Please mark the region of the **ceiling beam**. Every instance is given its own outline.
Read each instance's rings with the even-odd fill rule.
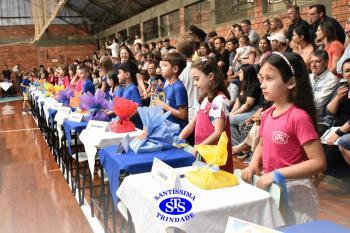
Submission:
[[[63,21],[69,24],[82,31],[91,35],[93,32],[90,32],[86,29],[79,27],[81,26],[78,26],[82,24],[75,24],[71,22],[68,20],[67,20],[63,17],[56,17]]]
[[[106,11],[102,13],[103,14],[98,15],[95,17],[94,18],[94,19],[99,18],[102,16],[106,16],[104,15],[109,12]],[[115,3],[110,9],[112,9],[119,5],[118,1],[116,2]]]
[[[69,3],[65,5],[67,6],[66,7],[81,15],[92,22],[93,24],[107,26],[109,25],[105,24],[104,24],[100,22],[94,20],[94,18],[89,16],[84,12],[83,12],[79,9],[78,9],[73,5]]]
[[[118,15],[109,8],[105,6],[94,0],[87,0],[90,2],[102,9],[106,11],[112,15],[116,17],[117,17],[118,20],[122,20],[123,18],[119,15]]]
[[[134,2],[138,5],[145,9],[146,9],[149,7],[145,5],[137,0],[132,0],[132,2]]]

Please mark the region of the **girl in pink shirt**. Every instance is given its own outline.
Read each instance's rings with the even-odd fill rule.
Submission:
[[[69,87],[70,83],[70,80],[68,71],[68,67],[66,66],[60,66],[58,69],[59,74],[58,83],[56,84],[60,85],[64,85],[65,88]]]
[[[262,80],[261,88],[266,100],[275,102],[273,106],[264,112],[259,131],[261,139],[259,144],[255,151],[251,162],[247,168],[243,170],[242,175],[243,180],[250,182],[254,174],[259,175],[259,166],[262,161],[263,167],[263,174],[256,184],[258,188],[266,189],[274,182],[281,186],[285,222],[289,225],[303,223],[317,218],[319,209],[317,192],[313,184],[310,179],[312,175],[317,174],[326,168],[326,162],[324,152],[320,142],[316,128],[316,113],[313,101],[311,86],[309,81],[307,68],[302,58],[298,55],[294,53],[284,53],[274,52],[267,60],[260,71]]]

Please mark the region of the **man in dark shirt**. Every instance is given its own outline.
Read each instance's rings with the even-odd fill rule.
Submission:
[[[229,62],[230,52],[226,49],[225,48],[225,39],[222,37],[216,37],[214,41],[214,46],[216,54],[216,56],[215,57],[218,64],[218,65],[225,76],[229,68]]]
[[[294,6],[290,6],[287,11],[288,17],[291,23],[288,27],[287,37],[290,42],[292,40],[293,32],[295,28],[301,25],[304,25],[308,27],[309,29],[309,25],[308,22],[307,22],[301,18],[300,14],[300,10],[299,6],[293,5]]]
[[[237,38],[231,37],[233,38],[231,38],[226,41],[226,46],[229,53],[230,53],[229,58],[229,66],[233,65],[232,64],[232,62],[236,54],[236,50],[239,46],[239,43]]]
[[[344,30],[337,20],[331,17],[327,16],[326,15],[326,9],[324,5],[320,4],[314,4],[309,7],[309,13],[311,21],[310,36],[313,42],[315,42],[317,28],[320,22],[323,21],[327,21],[331,23],[334,28],[335,31],[337,36],[337,40],[344,44],[345,40],[345,34]]]
[[[177,49],[175,47],[170,45],[170,39],[169,38],[165,38],[162,43],[163,47],[164,48],[168,50],[169,51],[171,49]]]
[[[2,77],[3,81],[11,82],[11,72],[12,74],[11,70],[8,69],[7,65],[4,65],[4,70],[2,70]]]
[[[2,71],[2,80],[0,81],[7,82],[12,82],[11,76],[12,72],[13,71],[9,70],[7,65],[4,65],[4,69]],[[0,88],[0,94],[2,97],[7,96],[12,96],[14,92],[14,87],[12,86],[6,91],[2,90],[2,88]]]

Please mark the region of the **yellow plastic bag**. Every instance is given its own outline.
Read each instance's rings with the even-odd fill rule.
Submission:
[[[50,97],[52,94],[52,92],[50,91],[46,91],[45,95],[46,97]]]
[[[57,96],[60,91],[65,89],[64,85],[56,85],[53,87],[54,91],[54,95]]]
[[[45,91],[46,90],[48,92],[53,92],[53,85],[47,82],[44,84]]]
[[[227,152],[227,148],[228,138],[225,132],[223,132],[220,137],[219,141],[217,145],[195,145],[195,149],[200,153],[205,160],[206,164],[201,162],[193,164],[197,167],[195,169],[186,173],[186,179],[193,184],[200,188],[205,189],[214,189],[228,187],[237,185],[239,183],[236,177],[232,174],[225,171],[219,170],[219,166],[225,165],[228,157]]]

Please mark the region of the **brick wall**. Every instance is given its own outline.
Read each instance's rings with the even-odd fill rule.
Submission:
[[[37,61],[37,49],[35,45],[31,44],[15,44],[17,45],[1,46],[0,47],[0,67],[2,70],[3,64],[8,64],[9,68],[14,67],[14,65],[18,63],[22,66],[27,70],[31,69],[32,68],[38,64]]]
[[[83,38],[87,37],[90,35],[88,33],[84,31],[82,26],[79,26],[78,28],[72,25],[50,25],[48,29],[47,37],[51,39],[62,38],[72,39]]]
[[[69,40],[74,39],[84,39],[90,36],[87,33],[71,25],[51,25],[48,30],[45,40],[54,40],[48,45],[44,45],[28,43],[24,43],[9,45],[0,45],[0,67],[6,64],[11,67],[18,63],[22,66],[24,70],[30,70],[34,67],[38,67],[41,63],[48,67],[67,63],[71,63],[78,58],[84,59],[87,55],[91,57],[92,54],[97,48],[95,44],[77,43],[69,43]],[[0,40],[4,39],[13,40],[14,43],[22,38],[34,38],[34,27],[31,25],[20,25],[18,26],[0,27]],[[61,45],[63,40],[67,40],[67,45]],[[52,59],[58,59],[58,62],[52,62]],[[55,41],[60,42],[60,45],[56,45]]]
[[[66,46],[44,47],[37,47],[37,64],[45,64],[45,66],[53,66],[61,64],[70,64],[74,62],[79,57],[82,61],[87,56],[91,57],[93,52],[97,50],[95,45],[68,45],[70,46]],[[52,59],[58,59],[58,63],[56,62],[52,62]]]
[[[5,38],[12,39],[17,39],[26,38],[24,39],[30,38],[34,38],[35,34],[34,27],[33,25],[20,25],[16,26],[0,26],[0,37],[1,39]]]

